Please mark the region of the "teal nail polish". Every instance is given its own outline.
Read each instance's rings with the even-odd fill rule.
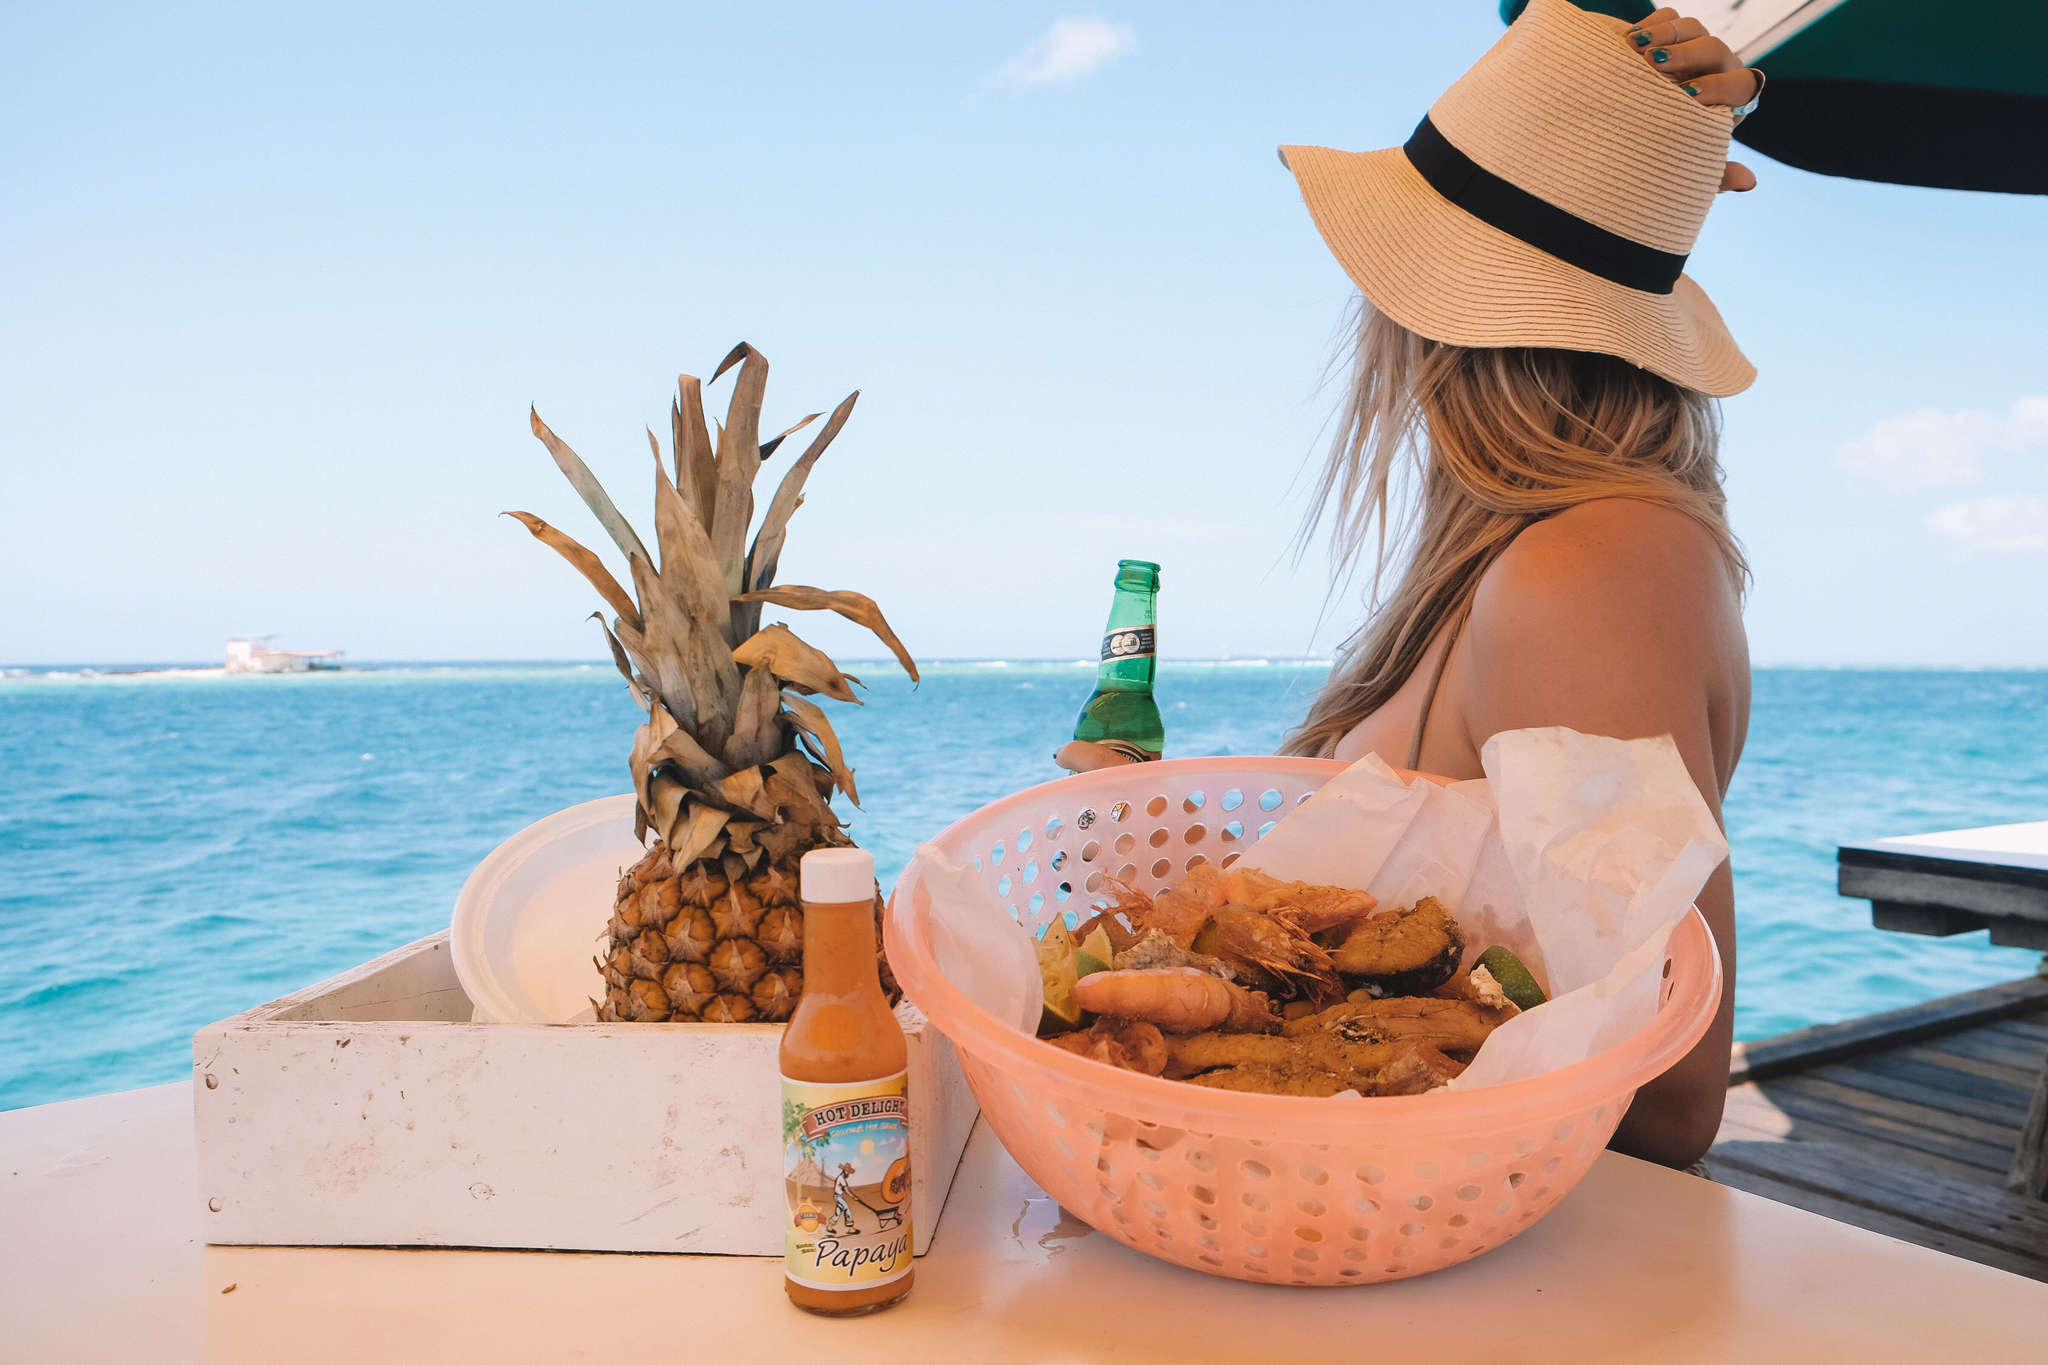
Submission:
[[[1663,64],[1668,62],[1670,53],[1666,50],[1661,48],[1655,50],[1650,54],[1653,62],[1657,64]]]
[[[1647,46],[1651,40],[1646,31],[1636,30],[1631,35],[1632,42],[1639,48]]]
[[[1699,92],[1698,88],[1690,82],[1681,84],[1681,89],[1690,96],[1697,96]]]

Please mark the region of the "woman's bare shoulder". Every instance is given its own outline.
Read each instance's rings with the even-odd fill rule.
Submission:
[[[1693,517],[1668,507],[1630,499],[1605,499],[1581,504],[1528,527],[1508,547],[1482,577],[1474,607],[1476,619],[1497,618],[1503,614],[1581,617],[1586,624],[1647,609],[1677,609],[1693,615],[1739,609],[1737,585],[1717,539]]]

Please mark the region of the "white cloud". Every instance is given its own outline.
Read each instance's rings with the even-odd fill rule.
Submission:
[[[1939,507],[1926,518],[1929,529],[1955,542],[1963,553],[2019,553],[2048,551],[2048,497],[2030,494],[2005,494]]]
[[[2048,445],[2048,397],[2020,397],[2004,415],[1982,411],[1921,411],[1879,421],[1862,435],[1836,449],[1835,468],[1871,479],[1887,489],[1903,492],[1944,485],[1974,483],[1982,480],[1985,455],[2016,452],[2038,445]]]
[[[1131,26],[1111,23],[1103,19],[1066,17],[1058,19],[1025,52],[1007,64],[998,75],[999,84],[1030,86],[1069,82],[1135,47],[1135,33]]]

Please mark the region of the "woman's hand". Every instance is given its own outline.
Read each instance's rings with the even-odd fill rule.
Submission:
[[[1681,17],[1673,8],[1659,8],[1626,35],[1626,40],[1655,71],[1679,84],[1681,89],[1700,103],[1733,108],[1749,103],[1762,89],[1761,74],[1744,66],[1723,41],[1710,35],[1699,20]],[[1724,170],[1720,189],[1740,192],[1755,188],[1755,174],[1739,162],[1728,162]]]
[[[1136,761],[1106,746],[1085,741],[1075,740],[1063,745],[1055,752],[1054,759],[1059,766],[1077,773]]]

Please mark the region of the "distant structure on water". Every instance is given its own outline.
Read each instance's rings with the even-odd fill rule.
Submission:
[[[225,671],[230,674],[287,673],[340,669],[343,650],[312,651],[275,650],[271,645],[274,635],[232,637],[226,644]]]

